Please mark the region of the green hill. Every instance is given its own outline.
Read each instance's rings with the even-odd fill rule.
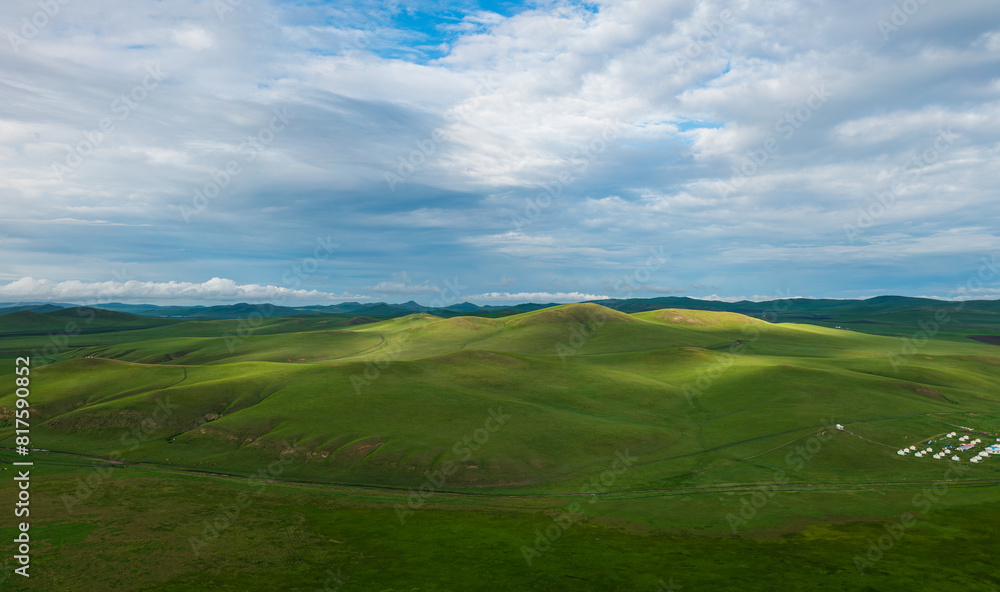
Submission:
[[[119,446],[114,436],[167,397],[181,408],[150,431],[127,457],[181,467],[224,466],[232,472],[248,471],[291,441],[312,457],[291,473],[308,480],[403,486],[418,486],[425,471],[446,461],[456,442],[482,425],[492,408],[500,408],[512,418],[490,447],[473,456],[453,480],[453,487],[574,489],[595,461],[623,448],[651,455],[649,463],[616,484],[617,490],[764,479],[769,462],[778,462],[782,444],[822,429],[825,420],[857,423],[870,438],[891,449],[909,432],[935,431],[950,414],[999,411],[1000,352],[983,343],[929,342],[903,366],[894,365],[897,339],[808,325],[773,324],[731,312],[668,309],[630,315],[593,304],[571,304],[495,319],[472,317],[439,318],[423,312],[374,323],[331,329],[328,317],[271,318],[241,337],[238,321],[193,321],[118,334],[114,344],[81,346],[65,354],[73,358],[44,368],[46,388],[35,404],[45,422],[34,429],[57,448],[107,453]],[[850,468],[876,454],[872,479],[928,474],[935,467],[905,466],[880,446],[866,450],[860,441],[800,474],[802,479],[842,480],[857,474]],[[48,322],[46,315],[16,313],[21,327]],[[107,313],[122,322],[134,322],[132,315]],[[0,404],[11,409],[14,400],[8,395]]]
[[[668,579],[691,589],[828,590],[987,589],[994,584],[995,488],[1000,482],[1000,460],[977,464],[896,454],[903,446],[943,446],[952,430],[988,441],[1000,435],[1000,348],[964,337],[965,328],[990,326],[984,311],[954,313],[965,325],[914,339],[929,310],[888,308],[853,319],[898,337],[812,324],[772,323],[731,311],[667,308],[630,314],[591,303],[548,307],[496,318],[418,312],[380,320],[315,315],[179,321],[144,327],[150,319],[94,311],[88,332],[54,340],[89,310],[0,315],[0,381],[14,386],[13,358],[30,355],[32,549],[40,589],[134,590],[269,589],[310,590],[330,588],[317,566],[342,567],[357,590],[663,590]],[[0,395],[0,464],[14,458],[16,394]],[[908,515],[916,523],[861,575],[854,562]],[[940,549],[962,549],[959,563]]]
[[[148,318],[90,307],[75,307],[53,310],[42,313],[27,310],[0,315],[0,335],[31,334],[41,332],[53,332],[74,335],[106,331],[122,331],[163,326],[179,322],[173,320]]]
[[[8,334],[43,331],[49,331],[62,329],[66,323],[59,319],[46,314],[29,311],[20,311],[0,316],[0,334]]]

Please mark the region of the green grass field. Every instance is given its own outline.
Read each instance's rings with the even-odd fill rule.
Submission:
[[[59,590],[699,590],[998,590],[1000,580],[995,564],[1000,457],[973,464],[969,458],[1000,437],[1000,348],[967,337],[1000,333],[985,315],[966,320],[957,312],[933,330],[934,312],[871,311],[868,317],[826,315],[821,324],[772,323],[730,312],[669,309],[626,314],[593,304],[573,304],[500,318],[438,317],[423,313],[363,324],[323,316],[241,320],[146,319],[114,312],[84,316],[83,331],[66,330],[73,317],[22,313],[0,316],[0,381],[10,386],[0,398],[0,442],[8,483],[14,459],[14,358],[32,354],[31,409],[32,481],[32,578],[5,573],[10,589]],[[959,462],[897,455],[897,450],[956,430],[984,441]],[[845,329],[848,321],[881,328],[879,333]]]

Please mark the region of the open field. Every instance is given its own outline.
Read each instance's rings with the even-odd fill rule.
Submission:
[[[951,318],[948,332],[914,337],[907,318],[870,316],[908,339],[808,324],[773,323],[731,312],[672,309],[627,313],[580,303],[496,318],[415,314],[361,324],[319,316],[263,319],[249,330],[237,320],[166,321],[98,311],[90,324],[102,330],[71,335],[57,347],[35,312],[0,316],[1,381],[14,385],[13,358],[49,347],[50,365],[32,364],[31,434],[36,466],[32,479],[33,578],[7,581],[20,589],[231,590],[660,590],[674,584],[686,590],[995,590],[1000,584],[994,566],[1000,457],[976,464],[897,455],[897,449],[967,427],[987,444],[1000,437],[1000,348],[967,337],[997,332],[981,318],[968,327]],[[0,398],[0,440],[5,464],[12,460],[14,394]]]

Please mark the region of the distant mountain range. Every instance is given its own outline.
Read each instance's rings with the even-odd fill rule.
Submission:
[[[480,306],[467,302],[441,308],[426,307],[412,301],[400,304],[347,302],[333,305],[298,306],[294,307],[241,303],[229,305],[205,306],[162,306],[143,304],[106,303],[94,306],[99,309],[153,318],[222,319],[244,318],[254,313],[260,313],[270,317],[305,315],[320,315],[382,317],[396,317],[421,312],[425,312],[445,317],[475,314],[493,316],[528,312],[557,305],[556,303],[540,304],[522,304],[510,306]],[[0,315],[26,311],[38,313],[47,313],[80,306],[73,304],[28,304],[10,305],[0,304]]]
[[[853,317],[866,318],[876,314],[902,313],[922,309],[942,309],[1000,315],[1000,300],[986,300],[955,302],[897,296],[882,296],[861,300],[812,299],[799,298],[756,302],[751,301],[723,302],[671,296],[672,297],[590,300],[614,310],[630,313],[669,308],[727,311],[758,317],[764,316],[772,320],[805,321]],[[282,306],[243,303],[212,306],[161,306],[145,304],[106,303],[95,307],[103,310],[150,318],[195,319],[239,319],[256,313],[271,317],[305,315],[326,315],[342,317],[388,318],[423,312],[443,317],[472,316],[498,317],[533,311],[559,305],[555,303],[533,303],[481,306],[467,302],[444,307],[432,308],[411,301],[399,304],[346,302],[334,305]],[[47,314],[78,307],[75,303],[0,303],[0,315],[24,312]]]

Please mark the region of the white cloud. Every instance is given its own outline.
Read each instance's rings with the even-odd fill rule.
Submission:
[[[208,301],[268,301],[278,303],[289,301],[309,303],[351,300],[369,300],[369,297],[346,293],[336,294],[312,290],[297,290],[271,285],[245,284],[241,285],[231,280],[217,277],[202,283],[180,282],[117,281],[95,282],[70,281],[56,282],[48,280],[25,277],[0,286],[0,297],[23,301],[50,301],[88,303],[123,301],[157,302],[174,300],[187,302]]]
[[[709,294],[711,295],[694,297],[701,300],[712,301],[731,303],[744,301],[757,302],[765,302],[788,298],[788,295],[776,295],[772,296],[768,295],[738,296],[720,296],[716,294]]]
[[[683,287],[664,285],[656,285],[652,284],[648,285],[645,284],[640,287],[640,291],[645,293],[664,294],[679,294],[688,292],[689,290]]]
[[[491,287],[509,287],[514,285],[518,282],[513,278],[507,277],[506,275],[502,275],[500,280],[492,282],[485,282],[484,285]]]
[[[1000,52],[1000,31],[995,31],[984,34],[977,42],[988,50],[994,52]]]
[[[533,302],[537,303],[560,302],[575,302],[607,299],[611,296],[590,294],[575,292],[521,292],[517,293],[499,292],[491,292],[466,297],[469,301],[485,303],[494,302]]]
[[[2,278],[102,279],[108,269],[124,264],[142,264],[152,279],[197,285],[202,278],[227,275],[277,286],[289,263],[310,254],[310,237],[334,234],[350,249],[333,263],[354,293],[436,295],[433,284],[395,277],[381,282],[367,278],[405,268],[415,277],[445,277],[466,269],[482,287],[504,275],[527,294],[606,292],[599,269],[635,269],[648,256],[637,245],[664,245],[672,255],[669,284],[718,286],[718,293],[767,293],[779,273],[810,282],[817,291],[871,289],[848,268],[860,261],[898,274],[901,289],[927,291],[929,274],[916,265],[898,266],[898,258],[948,257],[952,267],[996,243],[986,230],[948,237],[951,228],[997,228],[995,164],[1000,156],[999,13],[992,2],[929,3],[886,43],[875,24],[889,9],[860,0],[835,5],[787,0],[766,5],[720,0],[605,0],[586,6],[563,2],[532,4],[513,16],[476,11],[451,22],[440,58],[428,58],[425,45],[439,46],[384,14],[375,18],[349,3],[244,3],[219,21],[208,2],[76,2],[0,66],[0,197]],[[898,177],[908,158],[925,150],[941,126],[952,126],[961,139],[904,186],[894,207],[863,235],[870,247],[850,247],[841,229]],[[193,222],[185,225],[177,211],[232,158],[243,168]],[[276,106],[287,106],[296,119],[250,161],[238,147],[268,123]],[[833,96],[786,139],[775,124],[806,102],[813,84],[827,84]],[[61,180],[50,172],[108,117],[115,124],[78,168]],[[416,151],[428,151],[412,176],[391,192],[383,177]],[[731,171],[774,135],[778,147],[744,179]],[[543,187],[559,186],[559,198],[518,227]],[[161,64],[169,79],[152,90],[139,91],[150,64]],[[24,15],[15,10],[0,13],[0,29],[17,31]],[[134,92],[145,97],[123,117],[114,104]],[[600,138],[615,121],[622,131],[611,140]],[[406,5],[436,17],[435,6]],[[723,194],[723,182],[740,186]]]
[[[439,286],[434,285],[428,280],[422,283],[417,284],[411,280],[406,272],[392,274],[392,280],[380,282],[372,286],[366,287],[365,290],[381,294],[402,295],[415,295],[438,294],[444,290]]]
[[[214,42],[210,35],[202,28],[194,26],[189,27],[181,30],[174,31],[173,36],[174,41],[183,47],[196,51],[199,51],[213,46]]]
[[[377,297],[346,292],[332,293],[315,290],[295,290],[271,285],[239,284],[229,279],[213,278],[203,283],[127,281],[88,282],[74,281],[54,282],[49,280],[26,277],[0,286],[0,297],[12,301],[45,301],[96,304],[104,302],[189,302],[210,301],[214,302],[263,301],[285,304],[321,304],[345,301],[372,301]],[[604,295],[575,292],[491,292],[464,297],[465,300],[477,302],[573,302],[610,298]],[[438,294],[442,289],[424,284],[410,284],[404,274],[400,274],[395,282],[383,282],[372,287],[372,291],[384,294]]]

